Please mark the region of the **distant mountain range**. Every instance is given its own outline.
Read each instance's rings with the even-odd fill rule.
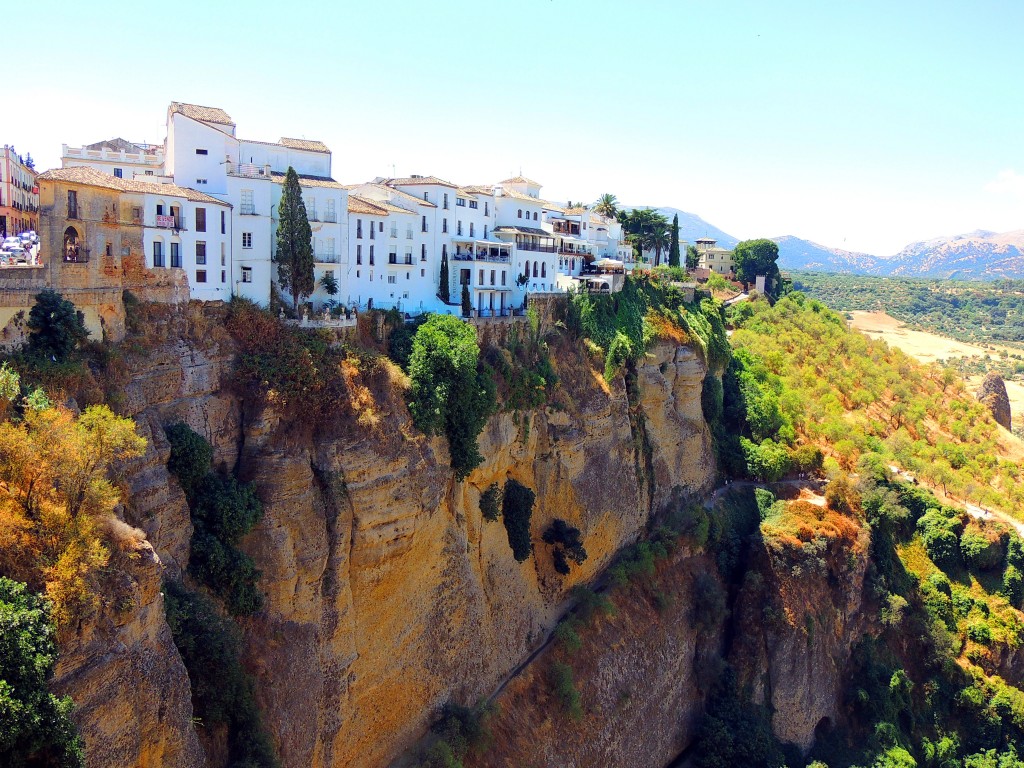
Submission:
[[[881,256],[829,247],[791,235],[784,235],[770,238],[778,244],[780,253],[779,266],[784,270],[810,270],[836,273],[977,280],[991,280],[1003,278],[1024,279],[1024,229],[1003,233],[980,230],[969,233],[911,243],[894,256]],[[644,206],[626,206],[624,210],[652,207],[671,220],[674,215],[679,215],[680,238],[690,243],[701,237],[713,237],[722,247],[733,248],[740,240],[692,213],[670,207]]]

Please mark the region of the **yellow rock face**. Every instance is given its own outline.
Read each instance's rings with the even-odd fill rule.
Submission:
[[[651,516],[675,494],[696,494],[710,485],[714,469],[709,435],[701,414],[700,395],[705,367],[693,350],[660,344],[638,374],[639,401],[631,402],[621,378],[607,386],[589,369],[570,377],[572,410],[495,415],[480,438],[484,464],[458,484],[448,468],[447,442],[416,433],[397,391],[379,396],[377,424],[321,425],[315,441],[271,410],[254,413],[224,390],[230,350],[226,345],[204,349],[178,340],[158,350],[129,393],[138,417],[154,437],[148,462],[141,462],[131,483],[138,497],[129,504],[169,568],[182,568],[187,561],[188,519],[181,492],[161,467],[160,425],[181,419],[212,439],[218,459],[256,483],[265,508],[264,519],[243,544],[261,571],[267,608],[243,623],[247,665],[254,674],[264,720],[286,766],[385,766],[416,742],[446,700],[469,702],[489,693],[532,652],[562,613],[568,591],[603,568],[618,549],[636,538]],[[191,714],[186,676],[170,640],[155,586],[128,617],[134,647],[160,671],[157,700],[140,692],[123,704],[125,679],[148,680],[139,665],[74,653],[63,661],[62,689],[91,702],[78,716],[90,747],[89,766],[196,766],[194,729],[181,718]],[[482,520],[478,497],[492,483],[503,484],[512,477],[537,493],[531,528],[535,552],[524,564],[514,561],[502,523]],[[579,528],[590,557],[567,577],[558,576],[540,534],[556,516]],[[125,747],[116,753],[96,748],[112,727]]]

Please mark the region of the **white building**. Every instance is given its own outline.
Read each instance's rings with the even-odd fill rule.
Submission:
[[[733,271],[733,260],[731,251],[716,246],[716,240],[712,238],[696,238],[696,248],[698,252],[698,268],[707,269],[722,275],[730,275]]]
[[[140,176],[164,176],[164,146],[130,142],[122,138],[115,138],[72,149],[66,144],[62,145],[62,168],[81,167],[88,167],[119,178],[133,179]]]

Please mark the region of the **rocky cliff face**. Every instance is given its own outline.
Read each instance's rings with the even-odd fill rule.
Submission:
[[[243,544],[263,573],[266,610],[244,622],[246,661],[257,681],[257,698],[285,766],[384,766],[416,741],[441,704],[452,697],[465,702],[487,694],[538,645],[560,615],[569,588],[594,576],[672,494],[697,494],[709,486],[713,472],[710,439],[699,405],[705,365],[692,350],[660,343],[637,374],[636,390],[628,393],[623,379],[608,385],[580,358],[556,361],[571,408],[494,416],[480,439],[485,461],[464,483],[455,483],[447,467],[446,444],[414,431],[393,373],[385,364],[352,381],[366,406],[357,418],[333,424],[300,424],[269,407],[257,409],[228,392],[233,348],[214,316],[192,309],[169,318],[167,331],[137,365],[124,402],[151,443],[147,455],[128,468],[125,520],[145,531],[154,552],[129,570],[137,598],[115,618],[97,617],[65,646],[57,687],[75,697],[91,766],[197,766],[205,763],[191,718],[187,675],[170,640],[158,587],[161,574],[177,575],[186,565],[191,530],[182,492],[165,468],[168,449],[161,426],[182,419],[211,440],[216,461],[255,481],[265,505],[264,519]],[[484,523],[479,508],[480,492],[511,477],[537,492],[532,527],[536,553],[524,563],[514,562],[502,523]],[[555,516],[581,529],[590,558],[567,578],[559,576],[539,535]]]

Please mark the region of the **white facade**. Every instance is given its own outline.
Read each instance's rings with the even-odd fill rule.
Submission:
[[[129,180],[139,178],[147,182],[164,175],[164,153],[163,146],[152,145],[129,142],[123,139],[112,139],[81,147],[71,148],[66,143],[62,145],[61,168],[82,167],[89,167],[104,173]]]

